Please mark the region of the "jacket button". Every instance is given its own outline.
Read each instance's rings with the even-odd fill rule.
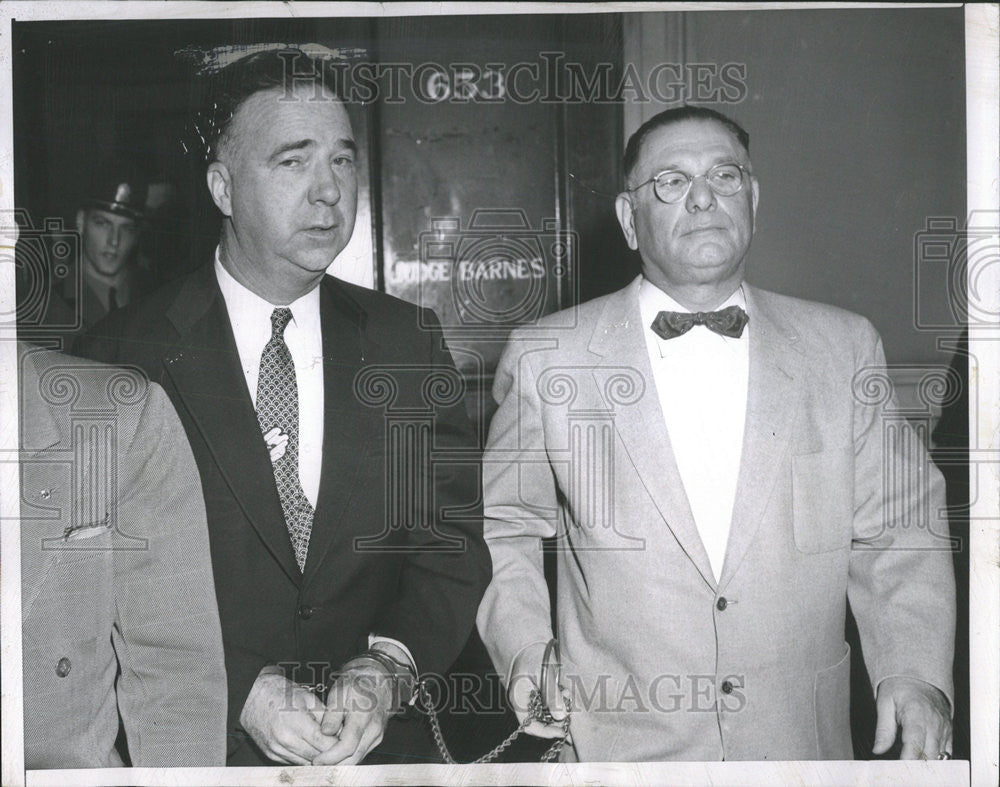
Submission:
[[[724,611],[728,605],[728,600],[724,597],[720,597],[717,601],[716,606],[719,611]]]
[[[733,685],[729,680],[725,680],[721,685],[721,689],[724,694],[728,694],[732,693],[733,689]]]
[[[298,610],[298,614],[301,619],[308,619],[312,617],[314,611],[312,607],[308,605],[301,605]]]
[[[55,669],[56,674],[61,678],[66,676],[70,673],[72,665],[70,659],[66,657],[62,657],[58,662]]]

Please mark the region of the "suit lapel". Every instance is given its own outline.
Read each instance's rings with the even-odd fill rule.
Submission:
[[[163,360],[165,369],[183,403],[203,437],[222,476],[265,545],[292,580],[298,584],[301,578],[285,523],[269,458],[243,374],[228,314],[211,265],[206,266],[189,280],[167,314],[179,335],[179,342]]]
[[[661,409],[651,367],[638,304],[638,287],[641,279],[636,279],[628,288],[611,297],[596,327],[589,350],[603,357],[602,363],[593,371],[596,383],[607,399],[611,379],[625,370],[627,374],[637,373],[646,389],[634,404],[618,405],[608,401],[607,406],[614,412],[614,424],[628,452],[628,456],[647,491],[681,547],[692,561],[710,587],[715,588],[714,577],[707,554],[696,526],[678,469]]]
[[[317,575],[317,570],[327,556],[333,543],[352,534],[342,532],[341,519],[355,487],[355,481],[366,443],[381,436],[372,434],[372,420],[377,411],[362,405],[354,391],[354,381],[366,358],[371,356],[371,345],[365,334],[366,316],[361,307],[346,294],[333,277],[328,276],[323,279],[320,292],[320,312],[322,331],[324,404],[322,465],[319,492],[305,571],[306,582]]]
[[[804,359],[797,345],[797,336],[772,303],[767,293],[745,285],[750,323],[749,376],[747,410],[741,459],[729,539],[720,584],[724,588],[738,568],[758,528],[781,465],[781,458],[787,449],[801,400]]]

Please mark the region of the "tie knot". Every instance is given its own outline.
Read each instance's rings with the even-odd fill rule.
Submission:
[[[279,307],[274,309],[271,315],[272,334],[272,338],[278,337],[282,337],[285,329],[292,318],[292,312],[290,308],[286,307]]]

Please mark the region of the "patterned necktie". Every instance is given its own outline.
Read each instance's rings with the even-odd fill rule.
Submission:
[[[721,335],[736,338],[740,338],[748,321],[748,315],[741,307],[734,305],[718,311],[710,312],[686,313],[666,311],[659,311],[651,326],[652,330],[663,339],[668,340],[684,334],[696,325],[704,325],[710,330]]]
[[[302,489],[299,474],[299,414],[295,371],[291,355],[283,338],[283,332],[292,318],[292,311],[286,307],[274,309],[271,316],[272,334],[261,355],[256,404],[258,420],[269,451],[278,492],[286,524],[300,570],[304,570],[312,526],[314,511]]]

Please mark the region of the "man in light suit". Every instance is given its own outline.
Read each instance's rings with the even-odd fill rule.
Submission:
[[[954,596],[941,480],[918,440],[895,439],[904,427],[891,417],[892,393],[879,384],[885,365],[880,339],[867,320],[836,308],[759,290],[743,281],[759,197],[744,129],[709,109],[684,107],[656,115],[631,137],[625,155],[626,188],[615,205],[626,240],[642,257],[642,274],[625,289],[547,318],[540,329],[515,332],[499,364],[493,391],[498,402],[484,459],[485,530],[495,573],[479,612],[478,627],[520,719],[539,683],[545,643],[558,633],[572,744],[563,756],[589,760],[849,759],[852,755],[848,710],[850,657],[844,638],[847,601],[858,622],[866,665],[877,697],[876,754],[887,751],[901,729],[903,758],[950,756]],[[558,560],[555,627],[551,621],[539,541],[553,537]],[[566,702],[550,685],[544,698],[556,720],[565,716]],[[555,738],[561,727],[535,720],[528,731]]]
[[[431,741],[419,719],[388,720],[412,698],[416,672],[444,674],[470,635],[491,567],[482,535],[480,445],[462,405],[463,386],[433,314],[385,295],[336,280],[324,273],[352,236],[357,198],[356,145],[345,106],[329,90],[318,65],[296,51],[266,51],[246,57],[220,71],[198,126],[208,145],[207,187],[223,218],[219,248],[207,265],[97,326],[78,349],[88,356],[137,365],[162,384],[176,405],[193,448],[203,482],[229,681],[229,764],[358,764],[386,736],[384,745],[367,762],[434,757]],[[309,689],[332,682],[324,705]]]
[[[198,474],[180,422],[163,391],[133,370],[118,369],[19,344],[22,611],[25,763],[27,769],[113,767],[124,764],[115,747],[120,713],[132,765],[145,767],[214,766],[225,763],[225,672],[221,634],[208,549],[208,536]]]

